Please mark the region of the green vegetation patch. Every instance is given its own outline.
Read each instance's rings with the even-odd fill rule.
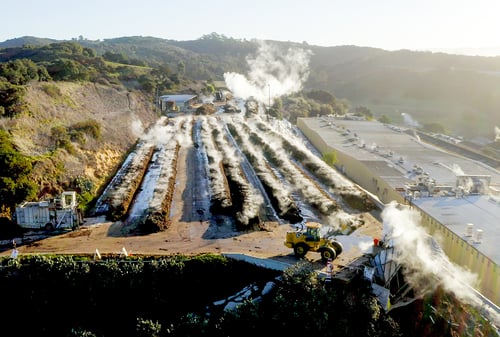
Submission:
[[[56,85],[52,83],[45,83],[47,84],[43,84],[41,88],[46,94],[55,99],[57,99],[61,97],[62,95],[62,93],[59,87]]]

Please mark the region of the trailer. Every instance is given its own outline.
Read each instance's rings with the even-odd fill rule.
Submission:
[[[14,220],[20,227],[28,229],[44,229],[48,231],[52,231],[56,229],[76,229],[82,224],[83,220],[82,213],[78,207],[76,191],[64,191],[59,198],[41,201],[25,202],[16,207],[15,211]]]

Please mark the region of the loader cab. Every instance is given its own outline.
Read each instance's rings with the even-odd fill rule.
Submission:
[[[320,239],[320,232],[321,224],[317,223],[307,223],[306,226],[306,234],[305,232],[306,237],[306,241],[319,241]]]

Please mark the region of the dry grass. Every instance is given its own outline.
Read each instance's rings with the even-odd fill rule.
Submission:
[[[14,142],[20,152],[39,159],[34,175],[42,186],[51,180],[68,181],[77,176],[83,175],[94,183],[97,189],[114,170],[124,155],[140,136],[130,128],[133,123],[140,124],[145,128],[155,122],[157,117],[149,98],[139,92],[91,83],[51,82],[49,93],[47,89],[47,83],[33,82],[28,88],[26,96],[30,113],[14,119],[0,119],[0,128],[7,130],[12,134]],[[101,126],[102,134],[99,140],[87,136],[83,144],[71,143],[76,150],[73,155],[59,148],[56,152],[55,142],[52,138],[51,131],[53,127],[63,127],[67,128],[76,123],[94,120]],[[60,95],[50,94],[57,91]]]

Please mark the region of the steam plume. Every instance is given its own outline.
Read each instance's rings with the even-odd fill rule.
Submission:
[[[497,142],[495,141],[500,141],[500,128],[496,126],[495,127],[494,129],[495,133],[495,137],[494,141]]]
[[[402,116],[404,120],[405,124],[406,124],[411,127],[420,127],[420,123],[412,118],[412,116],[406,113],[401,113]]]
[[[420,214],[416,210],[399,205],[393,201],[383,210],[382,215],[384,226],[384,230],[388,230],[388,238],[393,244],[398,253],[394,257],[398,263],[402,264],[409,269],[406,278],[416,292],[424,295],[433,291],[439,285],[448,292],[452,293],[463,302],[479,308],[483,304],[473,287],[477,284],[477,276],[468,270],[452,263],[434,240],[426,232],[424,228],[420,226]]]
[[[308,66],[311,53],[309,50],[297,49],[290,48],[284,52],[276,46],[261,41],[255,58],[248,57],[247,60],[250,70],[247,77],[241,74],[232,72],[226,73],[224,75],[226,86],[232,91],[235,96],[245,99],[253,96],[258,101],[262,103],[266,103],[276,97],[296,92],[302,89],[302,85],[309,74]]]
[[[452,169],[456,176],[461,176],[461,179],[459,180],[460,184],[460,187],[463,188],[464,192],[468,194],[469,193],[473,190],[474,186],[474,182],[473,181],[470,177],[465,177],[465,173],[459,165],[455,164],[453,164]]]

